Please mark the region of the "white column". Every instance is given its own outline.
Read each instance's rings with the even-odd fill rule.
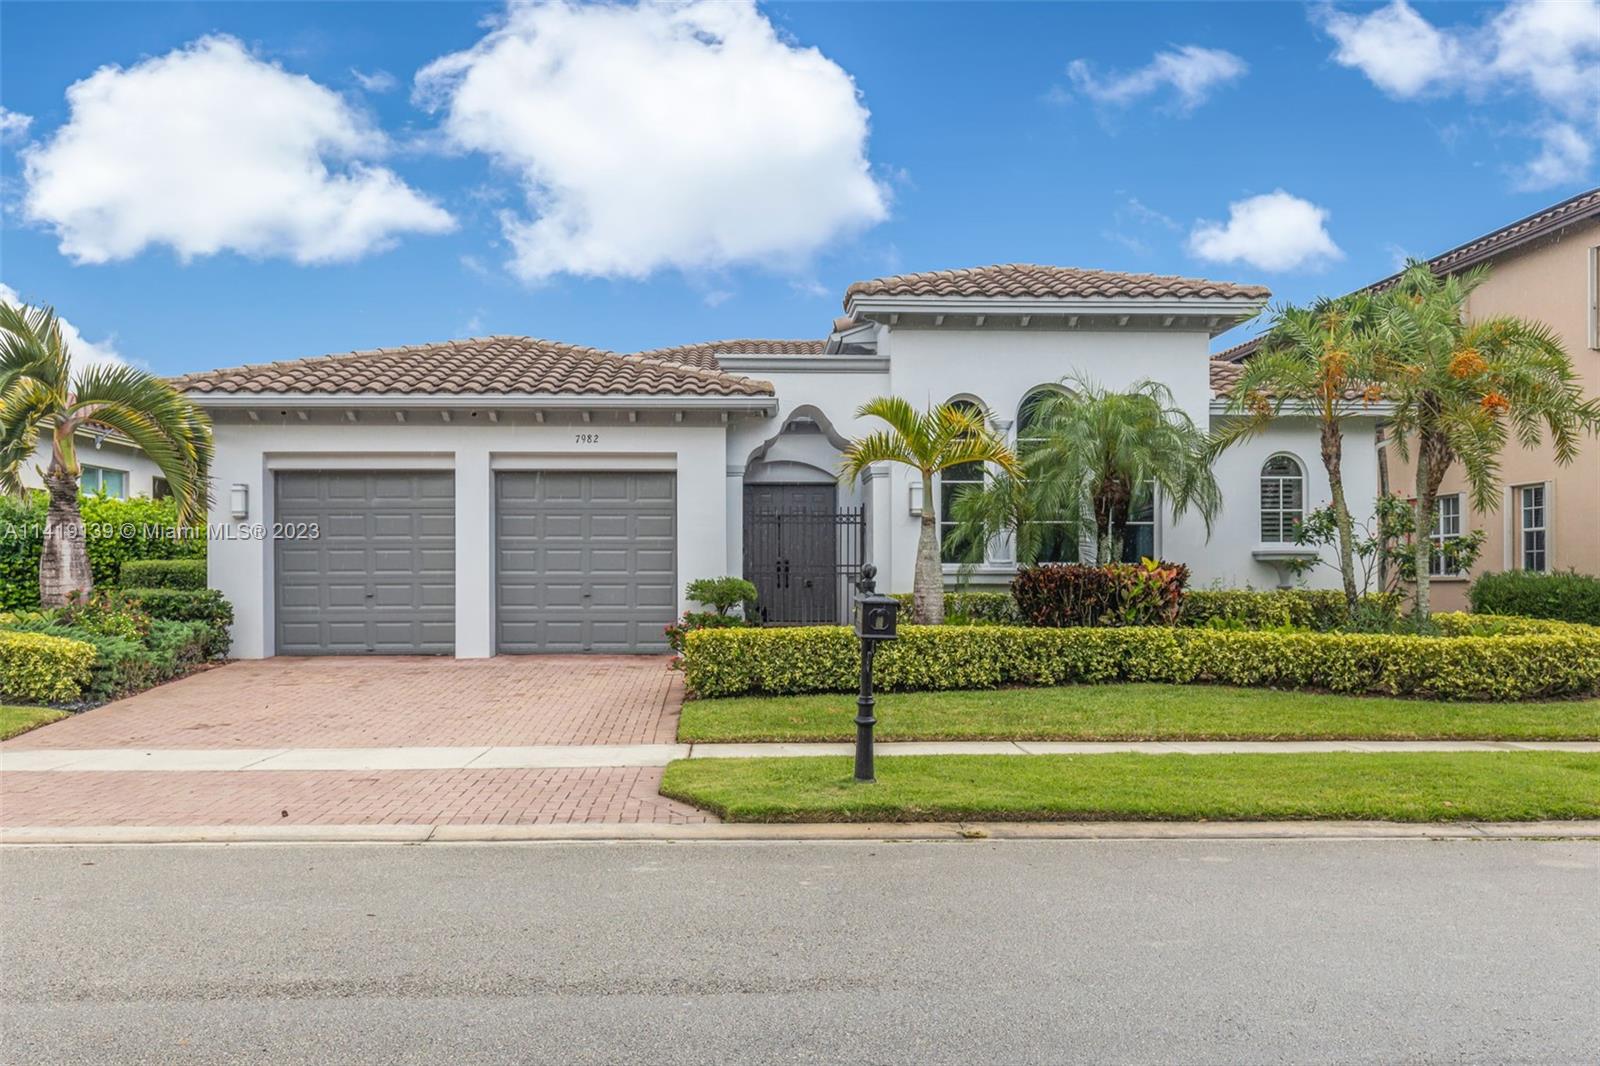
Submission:
[[[869,468],[865,474],[864,495],[868,503],[869,535],[868,558],[878,569],[878,587],[881,592],[905,591],[894,586],[894,563],[893,540],[896,501],[890,467],[883,463]]]
[[[725,573],[729,576],[743,576],[743,531],[744,465],[729,465],[726,469],[726,495],[725,500],[726,512],[727,564]]]
[[[484,658],[494,655],[494,513],[493,474],[487,445],[474,443],[458,447],[455,453],[455,528],[456,532],[455,645],[457,658]]]

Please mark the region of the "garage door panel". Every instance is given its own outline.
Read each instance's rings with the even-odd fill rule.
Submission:
[[[451,653],[454,642],[454,524],[453,475],[441,472],[362,471],[296,472],[275,475],[276,520],[283,523],[312,523],[319,529],[317,538],[279,541],[275,547],[277,646],[279,654]]]
[[[652,652],[666,650],[662,629],[675,615],[676,475],[608,472],[516,472],[497,475],[497,638],[500,651],[515,653],[575,651]],[[539,531],[535,550],[530,550],[526,536],[530,523]]]

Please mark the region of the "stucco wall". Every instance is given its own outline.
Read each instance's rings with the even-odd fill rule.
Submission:
[[[92,437],[86,435],[78,437],[77,450],[80,465],[88,465],[124,471],[127,475],[127,496],[152,496],[153,478],[160,476],[159,467],[138,449],[118,444],[108,440],[96,445]],[[21,478],[24,485],[30,488],[43,488],[43,481],[38,472],[40,468],[48,467],[51,456],[51,446],[48,440],[41,440],[30,459],[23,463]]]
[[[1493,263],[1487,280],[1472,296],[1467,309],[1471,317],[1512,314],[1544,322],[1558,334],[1581,380],[1586,398],[1600,396],[1600,352],[1589,347],[1588,317],[1594,281],[1590,274],[1589,250],[1600,244],[1600,221],[1566,231],[1560,238],[1502,256]],[[1558,467],[1548,442],[1529,449],[1514,443],[1502,454],[1502,489],[1499,508],[1491,512],[1472,512],[1464,526],[1484,530],[1488,537],[1474,573],[1520,568],[1509,492],[1513,486],[1549,482],[1549,568],[1600,574],[1600,449],[1600,441],[1587,436],[1574,463]],[[1434,605],[1441,610],[1465,607],[1467,578],[1434,578],[1431,583]],[[1414,494],[1414,466],[1389,447],[1392,489],[1409,497]],[[1469,499],[1459,469],[1453,469],[1441,483],[1441,493],[1462,492],[1464,509]]]
[[[692,415],[683,423],[629,424],[623,415],[596,414],[592,424],[536,424],[505,415],[499,425],[461,419],[444,425],[437,414],[415,414],[406,425],[393,422],[348,424],[339,412],[326,412],[303,424],[291,417],[268,423],[221,421],[215,426],[217,453],[209,562],[209,581],[236,605],[232,655],[248,659],[273,654],[272,543],[252,536],[252,526],[272,527],[273,473],[281,469],[451,469],[455,475],[456,539],[456,650],[459,658],[486,657],[494,652],[494,572],[493,469],[676,469],[678,485],[677,573],[681,610],[683,585],[697,577],[725,574],[727,554],[724,506],[725,426],[712,415]],[[229,514],[232,485],[248,486],[251,514],[241,522]],[[577,443],[579,433],[598,436],[597,443]]]

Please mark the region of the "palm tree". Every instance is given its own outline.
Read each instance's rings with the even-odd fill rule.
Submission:
[[[1163,384],[1141,379],[1125,391],[1108,390],[1079,374],[1062,379],[1066,390],[1042,397],[1023,458],[1024,476],[1017,480],[998,477],[982,490],[970,491],[957,505],[958,537],[973,546],[1005,532],[1013,535],[1019,565],[1032,565],[1042,544],[1038,523],[1054,519],[1072,528],[1093,523],[1098,564],[1117,562],[1122,554],[1122,532],[1134,509],[1156,491],[1168,501],[1175,520],[1192,507],[1201,515],[1208,533],[1222,503],[1207,451],[1207,438]]]
[[[1411,261],[1396,284],[1380,298],[1375,323],[1374,376],[1394,408],[1391,418],[1392,437],[1404,459],[1416,448],[1415,505],[1412,547],[1416,578],[1415,615],[1420,622],[1429,616],[1429,567],[1434,509],[1439,485],[1451,464],[1461,463],[1474,508],[1487,512],[1497,508],[1500,475],[1499,456],[1512,434],[1523,447],[1535,447],[1548,431],[1556,463],[1566,465],[1575,458],[1581,433],[1600,433],[1600,400],[1585,400],[1573,367],[1556,334],[1544,324],[1504,314],[1466,322],[1466,300],[1487,277],[1484,268],[1439,277],[1422,261]]]
[[[1353,614],[1358,604],[1354,522],[1347,503],[1342,474],[1343,419],[1359,405],[1368,406],[1382,395],[1371,379],[1369,351],[1374,302],[1369,294],[1359,293],[1341,298],[1319,300],[1309,308],[1288,306],[1278,309],[1256,355],[1246,363],[1228,398],[1228,419],[1213,434],[1210,447],[1213,458],[1231,445],[1252,438],[1267,429],[1286,406],[1313,414],[1320,425],[1320,456],[1330,481],[1332,511],[1338,540],[1339,566],[1348,610]]]
[[[76,375],[54,310],[0,304],[0,490],[20,496],[22,464],[31,458],[41,434],[48,434],[52,448],[48,467],[40,470],[49,496],[39,576],[42,605],[58,606],[93,587],[79,505],[79,467],[75,435],[89,423],[123,433],[159,467],[177,501],[179,525],[188,524],[202,513],[208,501],[208,472],[213,449],[209,422],[204,413],[164,381],[143,370],[121,365],[93,365]]]
[[[982,415],[964,405],[941,404],[920,412],[900,397],[877,397],[859,407],[857,418],[876,417],[889,428],[852,440],[843,453],[840,472],[854,483],[870,465],[881,462],[898,463],[915,469],[921,477],[923,503],[913,588],[913,621],[925,624],[942,624],[944,615],[944,594],[934,476],[942,470],[968,463],[992,463],[1006,474],[1021,474],[1015,454],[990,427]]]

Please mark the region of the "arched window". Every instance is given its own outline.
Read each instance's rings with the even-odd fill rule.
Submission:
[[[983,487],[985,477],[984,463],[966,463],[946,468],[940,472],[938,494],[941,557],[945,563],[957,563],[963,561],[960,546],[953,543],[952,533],[957,524],[953,512],[954,501],[971,486]],[[986,418],[986,413],[978,403],[964,399],[950,401],[950,405]]]
[[[1039,538],[1038,563],[1069,563],[1078,561],[1078,545],[1067,515],[1040,516],[1032,525]],[[1038,427],[1045,401],[1051,396],[1060,394],[1060,389],[1047,386],[1035,389],[1026,395],[1019,406],[1017,420],[1017,456],[1025,462],[1030,450],[1041,442]]]
[[[1262,467],[1260,477],[1260,518],[1261,541],[1266,544],[1286,544],[1294,542],[1296,527],[1305,519],[1305,474],[1300,462],[1291,455],[1278,454],[1269,458]]]

